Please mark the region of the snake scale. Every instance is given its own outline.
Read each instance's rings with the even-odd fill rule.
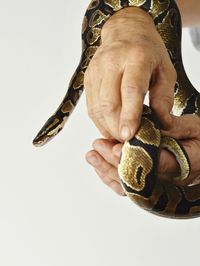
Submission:
[[[101,44],[101,30],[104,24],[110,17],[123,8],[136,7],[143,9],[151,15],[156,27],[164,42],[177,73],[177,81],[174,90],[174,99],[173,114],[180,116],[186,114],[200,115],[200,95],[190,82],[185,72],[182,61],[181,48],[181,39],[182,29],[180,13],[174,0],[92,0],[87,9],[84,18],[82,26],[82,40],[83,48],[80,62],[70,82],[66,95],[55,113],[49,118],[32,143],[36,146],[41,146],[47,142],[60,132],[76,105],[84,89],[84,74],[93,56],[98,48]],[[175,139],[168,137],[162,137],[160,131],[160,125],[156,115],[150,107],[144,105],[140,126],[134,138],[124,143],[118,169],[121,182],[125,192],[129,198],[142,208],[154,214],[169,218],[192,218],[200,216],[200,185],[188,186],[178,186],[172,181],[163,181],[157,178],[157,167],[161,148],[165,148],[173,153],[181,168],[181,176],[176,178],[183,179],[187,178],[190,173],[190,163],[188,157],[181,144]]]

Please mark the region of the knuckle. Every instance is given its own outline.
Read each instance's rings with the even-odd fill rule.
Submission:
[[[165,105],[173,107],[171,106],[173,106],[173,102],[174,100],[172,96],[170,95],[166,95],[162,97],[164,98],[162,100],[165,104]]]
[[[134,92],[139,91],[140,88],[139,88],[138,84],[133,84],[135,85],[127,85],[122,87],[122,89],[124,92],[124,93],[129,95],[133,93]]]
[[[141,116],[142,115],[138,112],[132,112],[134,111],[130,112],[129,110],[126,110],[122,109],[120,117],[121,125],[130,125],[131,128],[134,124],[135,125],[139,124]]]
[[[102,134],[102,136],[108,139],[112,139],[113,138],[111,134],[105,130],[103,129],[99,129],[101,134]]]
[[[106,167],[104,165],[104,168],[102,163],[100,166],[101,167],[100,171],[101,171],[102,176],[109,176],[109,169]]]
[[[110,178],[107,184],[110,188],[112,188],[116,182],[116,181]]]
[[[111,184],[113,180],[111,179],[106,175],[101,172],[98,171],[98,174],[102,181],[105,185],[110,186],[110,184]]]
[[[172,109],[174,100],[172,95],[168,94],[166,95],[160,95],[156,97],[155,96],[151,96],[150,103],[151,107],[154,109],[163,109],[163,107],[170,106]],[[163,103],[163,105],[160,104]]]
[[[102,100],[101,103],[101,108],[100,112],[106,115],[114,113],[116,109],[116,105],[112,102],[107,100]]]
[[[102,126],[101,126],[99,122],[98,124],[95,120],[95,124],[99,131],[101,135],[107,139],[111,138],[111,136],[109,132]]]
[[[95,169],[95,171],[100,178],[103,182],[103,183],[107,184],[109,181],[107,177],[107,176],[104,175],[99,169]]]
[[[103,163],[105,162],[101,161],[98,166],[98,172],[102,178],[107,179],[110,181],[115,181],[115,179],[113,177],[112,167],[111,167],[108,165],[107,165]]]
[[[132,117],[134,118],[130,117],[130,118],[124,116],[124,120],[123,117],[122,117],[121,121],[121,125],[127,125],[129,129],[131,134],[133,134],[133,132],[131,131],[138,129],[139,129],[140,125],[140,117]]]
[[[102,115],[101,114],[101,110],[98,108],[96,108],[88,107],[88,116],[92,119],[96,118],[100,118]]]
[[[133,56],[134,54],[134,58],[136,55],[140,63],[141,62],[145,62],[147,57],[148,57],[148,55],[147,51],[143,45],[135,45],[130,51]]]
[[[120,62],[119,64],[118,58],[115,51],[110,51],[106,53],[105,52],[103,56],[102,55],[102,60],[104,67],[105,70],[106,68],[106,71],[115,72],[113,71],[117,72],[115,71],[120,71],[121,67]]]
[[[104,165],[103,166],[103,161],[101,160],[98,165],[98,168],[97,169],[99,173],[102,178],[108,176],[108,171]]]
[[[141,85],[137,83],[133,84],[123,85],[122,88],[121,88],[125,95],[127,95],[127,97],[128,97],[134,94],[137,98],[137,95],[143,96],[145,95],[145,91],[143,90]]]
[[[178,118],[176,119],[175,120],[175,126],[177,130],[177,133],[179,133],[181,128],[182,128],[182,119],[180,118],[181,119]]]
[[[187,128],[185,133],[187,138],[191,139],[189,138],[191,138],[193,134],[192,129],[188,128]]]
[[[134,63],[135,61],[142,66],[148,66],[151,71],[152,69],[152,68],[155,63],[155,59],[152,54],[152,50],[151,52],[149,52],[149,48],[146,43],[146,45],[142,45],[140,46],[138,45],[132,48],[130,52],[131,52],[131,55],[130,55]],[[135,58],[137,58],[137,62],[136,60]]]

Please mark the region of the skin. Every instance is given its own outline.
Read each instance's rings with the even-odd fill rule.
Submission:
[[[91,61],[85,76],[84,82],[88,112],[89,116],[98,128],[104,139],[98,139],[93,142],[93,149],[86,154],[86,160],[91,164],[102,181],[120,195],[125,195],[119,181],[117,169],[122,146],[125,140],[132,138],[135,134],[139,126],[141,117],[143,101],[147,92],[149,92],[149,104],[155,111],[162,124],[162,134],[171,136],[180,139],[187,152],[190,159],[192,171],[190,176],[182,185],[196,184],[200,175],[199,159],[200,139],[200,121],[199,117],[192,115],[187,115],[183,117],[176,117],[170,114],[173,104],[173,97],[174,87],[176,80],[176,72],[170,60],[168,53],[160,36],[157,32],[151,17],[145,12],[137,8],[128,8],[120,11],[108,20],[104,26],[102,32],[102,43]],[[173,155],[167,151],[162,149],[160,157],[158,176],[164,179],[171,179],[179,173],[180,169]],[[183,25],[186,27],[189,20],[191,25],[195,25],[200,22],[199,16],[196,15],[197,5],[200,5],[197,1],[190,1],[194,6],[192,15],[186,12],[193,9],[188,7],[188,1],[177,1],[183,18]],[[124,31],[124,25],[126,25],[126,31]],[[192,17],[191,22],[188,17]]]
[[[199,168],[200,154],[199,152],[200,148],[200,121],[199,117],[191,115],[186,115],[180,118],[173,116],[173,126],[170,130],[166,131],[162,131],[162,134],[167,136],[172,136],[180,140],[186,151],[190,159],[191,165],[191,174],[188,179],[184,182],[176,182],[177,185],[195,185],[200,183],[200,166]],[[123,144],[113,140],[105,139],[98,139],[93,142],[93,150],[87,153],[87,160],[94,168],[96,172],[103,182],[120,195],[125,196],[125,195],[121,186],[117,169],[121,151]],[[163,149],[161,152],[158,173],[158,177],[161,179],[173,180],[173,177],[177,176],[180,172],[179,166],[171,153]]]
[[[84,84],[86,96],[88,112],[89,116],[93,121],[103,136],[107,138],[112,138],[122,142],[133,137],[140,124],[143,103],[145,95],[149,91],[150,104],[153,109],[157,110],[157,114],[160,120],[166,128],[171,125],[170,114],[173,104],[174,85],[176,81],[176,72],[170,59],[162,39],[156,30],[155,26],[151,17],[146,12],[136,8],[128,8],[119,12],[112,16],[104,26],[102,30],[102,43],[93,57],[85,74]],[[124,31],[124,23],[126,23],[126,31]],[[160,102],[166,103],[160,106]]]
[[[199,14],[200,6],[200,1],[198,0],[176,0],[176,2],[179,8],[182,18],[183,27],[188,27],[200,25],[200,18]]]

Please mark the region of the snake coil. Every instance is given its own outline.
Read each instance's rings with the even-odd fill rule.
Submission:
[[[32,144],[38,146],[42,146],[60,132],[69,117],[74,109],[84,89],[84,74],[91,60],[101,43],[101,30],[104,24],[110,17],[123,8],[132,7],[137,7],[143,9],[151,15],[156,27],[164,42],[177,73],[177,81],[174,90],[174,100],[173,113],[178,116],[188,114],[200,115],[200,95],[190,82],[185,72],[182,61],[181,48],[181,34],[182,30],[180,13],[174,0],[93,0],[87,9],[84,18],[82,28],[82,38],[83,48],[80,62],[70,82],[68,90],[62,102],[54,114],[48,120],[39,132]],[[173,218],[192,218],[200,216],[200,185],[188,186],[177,186],[171,181],[162,181],[157,178],[157,169],[160,151],[161,148],[165,148],[174,154],[181,168],[181,175],[179,179],[186,179],[190,173],[190,163],[187,155],[181,144],[176,140],[170,137],[161,137],[159,121],[154,113],[149,106],[144,105],[140,128],[134,138],[124,143],[118,168],[119,176],[124,190],[131,200],[144,209],[150,212],[164,217]]]

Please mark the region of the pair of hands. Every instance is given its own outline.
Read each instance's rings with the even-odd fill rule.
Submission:
[[[124,195],[119,179],[117,168],[123,142],[133,137],[139,128],[145,94],[149,91],[149,99],[151,108],[155,110],[163,128],[162,134],[171,136],[180,139],[190,158],[192,170],[192,175],[187,179],[187,184],[198,182],[197,177],[200,172],[200,167],[198,167],[200,143],[200,120],[197,116],[191,115],[186,115],[182,117],[176,117],[170,114],[173,105],[174,91],[174,86],[177,78],[176,73],[162,39],[156,30],[154,24],[150,15],[138,8],[128,8],[118,12],[106,22],[102,30],[102,43],[96,52],[87,69],[84,82],[88,111],[89,115],[101,133],[107,139],[102,139],[96,140],[93,144],[94,150],[90,151],[86,156],[87,161],[92,164],[95,170],[105,184],[109,186],[120,195]],[[160,178],[170,179],[179,172],[179,167],[174,157],[167,150],[162,150],[161,154],[158,174]]]
[[[177,182],[177,185],[195,185],[200,183],[200,167],[199,163],[200,159],[200,121],[199,117],[192,115],[186,115],[182,117],[177,117],[173,116],[173,126],[170,130],[166,131],[162,131],[162,134],[174,137],[180,140],[188,155],[191,163],[191,174],[187,180],[183,182]],[[121,151],[123,144],[115,140],[103,139],[98,139],[93,142],[93,150],[89,151],[86,156],[87,161],[93,166],[96,172],[103,182],[116,192],[118,194],[125,197],[125,194],[120,183],[120,181],[117,169]],[[170,180],[177,176],[180,171],[179,166],[176,161],[174,156],[166,150],[163,149],[161,152],[158,170],[158,177],[162,179]]]

